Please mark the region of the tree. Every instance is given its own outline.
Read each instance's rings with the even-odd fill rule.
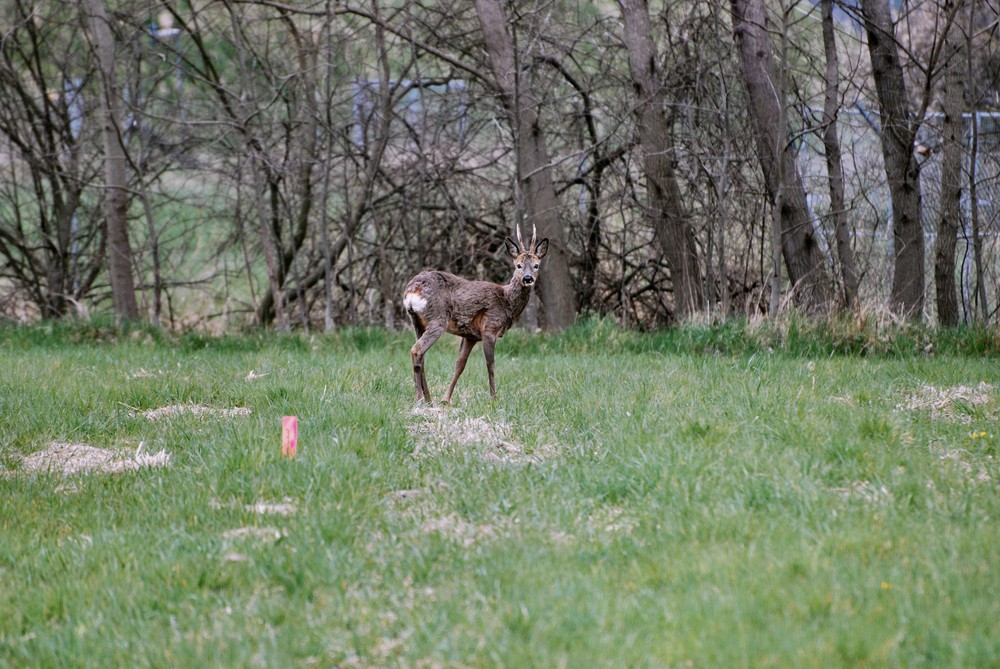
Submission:
[[[859,284],[847,214],[841,147],[838,130],[837,117],[840,102],[838,94],[838,60],[833,17],[833,0],[822,0],[822,30],[826,62],[822,137],[827,168],[831,211],[834,222],[835,235],[843,282],[843,302],[847,308],[857,305]]]
[[[975,105],[984,101],[986,97],[994,94],[1000,75],[995,68],[976,67],[977,63],[976,50],[972,37],[980,22],[985,22],[992,27],[983,31],[983,35],[996,35],[995,13],[988,10],[977,16],[978,3],[970,3],[966,32],[966,54],[967,80],[974,91],[969,102],[969,108],[972,112],[970,154],[968,180],[969,187],[968,191],[969,201],[974,204],[971,208],[971,231],[975,281],[974,294],[966,296],[963,289],[963,303],[966,307],[967,315],[970,311],[975,319],[976,313],[975,304],[979,307],[979,317],[983,323],[988,323],[991,315],[987,300],[981,226],[979,208],[979,188],[977,164],[980,158],[979,151],[979,121]],[[992,70],[994,92],[979,86],[974,77],[977,70]],[[993,50],[983,49],[987,54]]]
[[[919,320],[922,316],[925,292],[924,263],[924,237],[921,214],[920,166],[914,155],[914,143],[920,119],[911,115],[888,0],[861,0],[861,8],[866,32],[874,82],[881,113],[881,145],[892,205],[894,266],[890,301],[893,311],[904,318]]]
[[[780,234],[780,248],[797,303],[808,313],[819,314],[828,311],[830,298],[828,278],[824,266],[824,259],[813,227],[803,184],[794,160],[788,126],[778,119],[786,119],[785,102],[781,93],[785,88],[773,62],[774,45],[768,32],[763,0],[731,0],[734,32],[740,64],[741,77],[746,90],[759,162],[763,172],[769,198],[773,202]]]
[[[175,9],[170,9],[195,46],[196,56],[187,61],[196,85],[210,94],[222,133],[219,152],[231,167],[222,177],[232,181],[237,193],[246,194],[235,207],[237,235],[242,237],[245,223],[257,233],[268,285],[255,306],[257,322],[264,325],[275,323],[280,331],[291,327],[290,305],[299,300],[301,321],[308,322],[305,292],[330,274],[306,246],[316,225],[316,209],[327,205],[320,197],[329,194],[327,173],[317,174],[318,168],[331,169],[322,154],[327,127],[320,127],[321,119],[336,119],[335,105],[329,98],[317,99],[320,42],[311,27],[328,24],[332,9],[310,12],[300,21],[291,7],[263,8],[234,0],[224,3],[229,30],[223,35],[231,47],[237,67],[227,69],[219,62],[225,55],[211,45],[218,38],[211,21],[194,14],[188,23]],[[332,264],[350,241],[357,227],[358,215],[347,226],[344,234],[331,244],[324,230],[325,248]],[[311,24],[315,17],[324,21]]]
[[[118,269],[131,267],[139,312],[181,326],[265,324],[288,329],[376,322],[395,328],[403,315],[399,292],[407,278],[428,267],[496,281],[508,271],[499,242],[519,224],[553,240],[534,321],[555,329],[574,320],[578,308],[645,328],[661,327],[718,304],[723,313],[779,313],[783,293],[806,313],[823,315],[835,297],[850,305],[862,288],[892,288],[894,311],[920,311],[904,290],[914,244],[899,236],[886,268],[883,230],[906,231],[906,225],[883,223],[887,164],[881,142],[863,141],[869,127],[897,142],[892,114],[845,114],[843,108],[878,96],[867,69],[877,39],[895,40],[909,101],[894,116],[909,123],[899,153],[920,176],[917,161],[945,164],[940,219],[930,195],[926,224],[939,226],[935,277],[941,322],[952,322],[953,236],[958,224],[963,301],[986,316],[993,296],[992,204],[983,195],[995,188],[989,136],[956,190],[963,163],[953,93],[964,87],[964,112],[980,110],[999,88],[990,62],[995,12],[962,0],[906,3],[870,42],[836,32],[836,6],[863,19],[859,3],[741,0],[726,3],[542,0],[408,0],[405,4],[373,0],[262,0],[42,3],[14,0],[0,6],[0,183],[0,312],[17,318],[36,313],[57,317],[73,308],[120,313]],[[914,156],[913,139],[930,103],[947,111],[946,141]],[[957,14],[964,30],[965,72],[948,71],[960,43],[944,44],[948,14]],[[125,242],[133,256],[128,264],[109,251]],[[831,206],[822,219],[812,215],[829,190]],[[909,231],[920,242],[919,210]]]
[[[92,47],[97,57],[99,75],[101,83],[99,99],[102,126],[105,166],[104,194],[106,214],[108,265],[115,315],[118,320],[138,320],[139,316],[133,276],[132,255],[128,230],[127,155],[122,141],[121,120],[121,93],[117,83],[115,68],[115,42],[109,23],[103,0],[85,0],[92,40]]]
[[[668,103],[659,79],[657,64],[658,58],[652,37],[647,0],[618,0],[624,23],[624,36],[629,55],[629,63],[636,99],[635,112],[646,180],[648,215],[653,222],[654,236],[667,260],[670,271],[677,319],[684,320],[703,308],[705,302],[700,279],[700,261],[694,231],[684,211],[680,189],[672,165],[674,153],[668,125],[663,115]]]
[[[0,166],[0,199],[11,206],[0,206],[0,275],[13,289],[3,302],[16,303],[15,296],[34,304],[44,318],[61,318],[90,292],[104,264],[104,228],[93,223],[85,196],[94,173],[94,156],[87,152],[89,120],[82,87],[93,67],[92,55],[82,42],[66,38],[79,18],[73,8],[46,6],[19,0],[9,5],[2,19],[10,26],[0,44],[0,135],[7,156]],[[12,305],[1,305],[7,312],[17,311]],[[49,91],[51,95],[37,95],[38,91]]]
[[[942,156],[940,202],[934,263],[935,290],[938,324],[945,326],[956,326],[959,322],[959,311],[956,278],[956,257],[957,235],[962,226],[961,201],[963,186],[962,164],[964,156],[964,140],[965,136],[963,116],[964,89],[963,64],[959,57],[961,48],[960,32],[953,19],[962,9],[965,0],[947,0],[944,7],[945,13],[950,15],[950,29],[945,40],[944,70],[940,96],[943,114],[942,131]]]
[[[569,269],[569,255],[558,201],[552,179],[552,167],[543,129],[539,121],[538,100],[529,80],[518,65],[516,46],[508,28],[508,20],[500,0],[476,0],[475,5],[493,75],[492,84],[498,92],[514,133],[519,186],[523,190],[526,224],[537,227],[539,238],[548,238],[550,243],[544,279],[540,281],[538,290],[544,309],[544,327],[550,330],[559,330],[572,324],[576,316],[576,301]]]

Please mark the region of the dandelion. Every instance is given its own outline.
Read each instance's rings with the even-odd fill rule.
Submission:
[[[984,429],[979,431],[974,431],[969,434],[969,437],[973,439],[986,438],[990,436]]]
[[[884,592],[885,591],[891,590],[892,586],[888,582],[884,581],[881,584],[881,588]]]

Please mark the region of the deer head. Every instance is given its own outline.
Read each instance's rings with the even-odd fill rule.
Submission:
[[[517,239],[516,243],[508,237],[504,240],[507,252],[513,258],[515,267],[514,281],[518,282],[525,287],[530,287],[535,283],[541,259],[546,255],[548,247],[548,239],[543,239],[536,243],[536,229],[533,223],[531,240],[527,247],[524,247],[519,224],[515,227]]]

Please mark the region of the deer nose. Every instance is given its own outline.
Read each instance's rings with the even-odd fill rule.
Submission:
[[[526,285],[530,285],[534,283],[534,279],[533,276],[529,275],[525,275],[523,278],[523,283]]]

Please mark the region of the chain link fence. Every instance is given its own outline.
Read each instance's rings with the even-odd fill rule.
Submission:
[[[883,165],[877,112],[858,107],[840,112],[838,122],[842,147],[848,220],[853,232],[857,263],[862,279],[863,304],[887,304],[891,279],[893,247],[891,199]],[[982,250],[982,276],[987,297],[987,313],[991,319],[995,316],[1000,275],[1000,255],[997,242],[1000,231],[1000,113],[979,112],[964,115],[966,148],[963,171],[962,224],[958,232],[956,267],[962,314],[967,322],[980,312],[975,304],[976,282],[973,243],[973,217],[978,216],[977,224]],[[927,286],[926,317],[934,319],[933,250],[936,242],[940,207],[942,145],[940,113],[927,116],[918,133],[914,155],[920,167]],[[820,138],[815,134],[805,134],[799,145],[799,164],[816,225],[826,243],[824,249],[834,266],[835,245],[824,152]],[[970,195],[974,190],[976,194],[974,203]]]

